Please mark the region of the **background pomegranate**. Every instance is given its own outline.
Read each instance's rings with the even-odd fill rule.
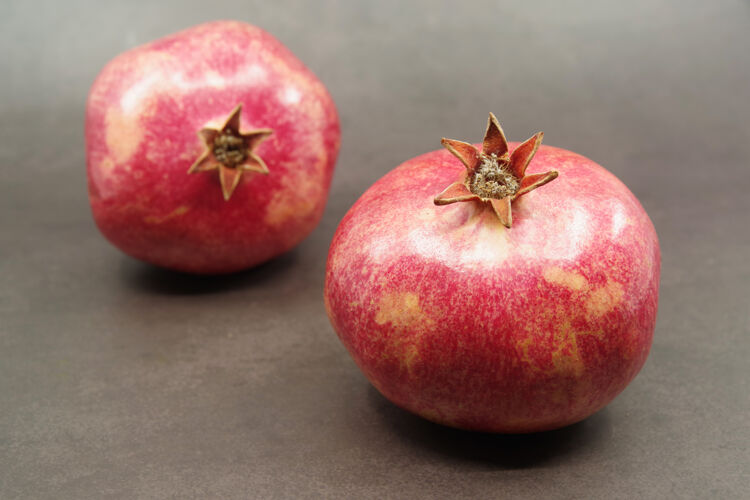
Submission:
[[[557,428],[584,419],[611,401],[636,375],[646,360],[651,344],[657,307],[660,255],[656,232],[639,202],[619,180],[599,165],[570,151],[541,145],[525,173],[521,167],[531,158],[541,139],[540,133],[522,145],[507,144],[500,128],[490,120],[481,155],[469,144],[444,139],[444,144],[465,162],[467,169],[446,150],[434,151],[408,161],[377,181],[346,214],[333,238],[328,259],[325,290],[326,307],[335,330],[363,372],[381,393],[398,405],[435,422],[467,429],[502,432],[529,432]],[[515,174],[515,197],[530,183],[549,184],[514,200],[510,217],[510,199],[476,198],[472,174],[491,157]]]
[[[95,220],[102,233],[115,245],[132,256],[165,267],[197,273],[226,273],[256,265],[295,246],[316,226],[323,212],[340,141],[339,123],[334,103],[321,82],[281,43],[263,30],[245,23],[221,21],[200,25],[123,53],[106,65],[91,88],[86,113],[86,147],[90,202]]]

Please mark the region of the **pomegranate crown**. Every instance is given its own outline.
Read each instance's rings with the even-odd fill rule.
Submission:
[[[269,171],[264,161],[255,151],[259,144],[274,132],[268,128],[245,131],[240,130],[240,123],[242,104],[240,103],[233,109],[220,127],[205,127],[198,131],[198,136],[203,144],[203,151],[189,169],[188,174],[218,170],[221,187],[224,200],[228,201],[237,187],[244,172],[256,172],[267,176]]]
[[[497,118],[490,112],[481,152],[471,144],[456,140],[443,138],[441,142],[443,146],[461,161],[466,168],[459,180],[451,184],[434,199],[435,205],[445,205],[458,202],[477,201],[489,205],[502,223],[509,229],[512,224],[511,202],[523,195],[557,178],[558,172],[554,170],[539,174],[525,174],[527,168],[542,141],[543,132],[539,132],[521,144],[510,155],[506,138]]]

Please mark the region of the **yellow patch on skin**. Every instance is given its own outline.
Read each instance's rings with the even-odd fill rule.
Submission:
[[[420,356],[419,350],[417,346],[413,344],[405,346],[402,361],[402,365],[404,365],[407,371],[411,372],[416,362],[419,360]]]
[[[143,138],[143,132],[138,120],[137,115],[129,115],[125,114],[118,108],[109,108],[105,118],[106,134],[106,141],[108,149],[113,156],[116,163],[125,163],[136,152]]]
[[[340,271],[344,255],[340,250],[331,250],[328,258],[327,267],[330,268],[330,272],[334,273]]]
[[[411,373],[416,365],[420,358],[419,344],[421,340],[422,332],[418,332],[410,337],[405,337],[400,330],[391,336],[389,347],[382,353],[382,359],[386,360],[394,358],[399,362],[401,369]]]
[[[578,349],[577,334],[573,331],[569,322],[565,322],[554,334],[554,342],[557,347],[552,354],[552,361],[556,371],[571,374],[577,377],[581,376],[585,368]]]
[[[397,327],[403,328],[412,326],[421,322],[432,322],[423,312],[419,304],[419,298],[417,294],[410,292],[395,292],[383,296],[379,302],[379,307],[374,320],[380,325],[390,323]]]
[[[176,208],[168,214],[163,216],[159,216],[151,215],[144,217],[144,222],[151,224],[159,224],[178,216],[183,215],[189,211],[189,206],[181,205]]]
[[[588,282],[584,276],[579,273],[570,271],[566,271],[558,267],[551,267],[544,270],[543,277],[548,282],[577,291],[583,290],[588,284]]]
[[[517,347],[521,350],[521,360],[534,372],[540,371],[540,368],[534,363],[529,354],[529,348],[534,344],[535,338],[531,335],[530,335],[517,343]]]
[[[275,192],[270,200],[266,208],[265,220],[271,227],[280,227],[287,223],[290,219],[301,219],[308,216],[316,207],[316,201],[317,197],[311,194],[303,195],[285,190]]]
[[[608,281],[607,284],[591,292],[586,301],[586,309],[590,318],[600,317],[614,310],[621,301],[624,295],[624,290],[622,285],[615,281]]]
[[[323,148],[317,156],[317,161],[314,167],[314,171],[305,175],[298,175],[282,178],[283,189],[276,191],[269,201],[265,214],[265,220],[271,227],[280,227],[286,224],[289,220],[306,218],[317,209],[320,193],[324,188],[321,181],[328,159]],[[273,166],[269,165],[270,175],[274,175]]]
[[[433,422],[439,422],[443,421],[439,412],[433,409],[421,409],[418,413],[424,418]]]
[[[622,345],[622,351],[621,351],[623,359],[629,361],[634,358],[637,353],[639,348],[639,344],[636,340],[638,335],[637,330],[629,330],[625,341]]]
[[[112,170],[113,169],[115,165],[111,158],[104,158],[99,164],[99,169],[102,171],[108,172]]]
[[[424,332],[433,328],[436,323],[425,314],[420,305],[418,295],[412,292],[395,292],[385,295],[380,299],[377,312],[374,319],[377,324],[382,325],[389,323],[396,329],[391,335],[391,347],[383,354],[386,359],[394,355],[408,372],[412,372],[420,358],[419,345]]]
[[[571,398],[569,392],[565,386],[558,386],[550,389],[546,396],[553,403],[559,405],[566,404],[570,402]]]
[[[570,322],[566,321],[554,332],[553,343],[556,347],[552,354],[553,371],[563,375],[571,375],[577,377],[581,377],[585,371],[585,365],[579,351],[578,338],[584,336],[594,336],[598,338],[602,337],[603,331],[591,332],[575,332],[571,326]]]

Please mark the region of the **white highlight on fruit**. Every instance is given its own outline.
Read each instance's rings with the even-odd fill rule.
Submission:
[[[288,104],[298,104],[301,99],[301,95],[300,91],[296,88],[289,86],[291,87],[287,87],[283,90],[282,97],[282,101]]]
[[[239,69],[236,75],[237,80],[248,84],[259,83],[267,78],[267,70],[258,64],[250,64]]]
[[[612,228],[612,237],[618,237],[624,228],[628,223],[627,216],[622,205],[617,201],[613,201]]]
[[[498,230],[496,216],[489,210],[484,210],[481,205],[459,203],[446,207],[430,206],[417,214],[417,218],[421,223],[408,232],[407,239],[410,251],[427,259],[442,261],[450,266],[457,265],[476,267],[499,264],[507,258],[509,250],[508,231]]]
[[[143,97],[150,94],[151,88],[153,86],[161,79],[159,74],[154,73],[140,80],[125,91],[120,101],[122,111],[127,114],[135,112],[143,103]]]
[[[565,207],[561,206],[559,211],[552,216],[548,213],[547,218],[537,223],[528,225],[529,234],[527,238],[528,241],[545,242],[540,253],[544,258],[551,261],[558,260],[575,260],[583,250],[581,243],[590,241],[591,237],[587,233],[592,230],[590,216],[586,209],[581,206]],[[554,234],[555,230],[564,232],[565,237],[546,237],[547,234]]]

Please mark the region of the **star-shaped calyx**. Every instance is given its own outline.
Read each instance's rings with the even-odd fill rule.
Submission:
[[[511,201],[555,179],[558,175],[558,171],[550,171],[545,173],[525,175],[526,169],[542,141],[543,133],[539,132],[521,144],[510,154],[505,136],[495,116],[490,112],[481,152],[471,144],[455,140],[443,138],[441,143],[465,165],[466,171],[462,173],[460,179],[450,185],[433,200],[436,205],[445,205],[457,202],[478,201],[490,205],[499,219],[509,229],[512,224]]]
[[[229,200],[240,180],[243,173],[247,171],[261,173],[267,175],[269,171],[265,163],[254,151],[261,142],[273,132],[269,129],[258,129],[244,132],[240,130],[240,117],[242,105],[238,104],[220,128],[205,127],[197,133],[205,145],[205,149],[188,171],[188,173],[204,172],[218,170],[220,182],[224,199]]]

